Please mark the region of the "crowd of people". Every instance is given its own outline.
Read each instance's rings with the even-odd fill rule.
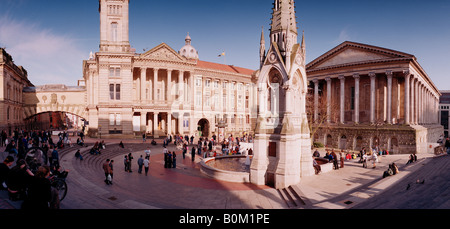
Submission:
[[[22,208],[27,209],[47,209],[51,208],[55,209],[59,208],[59,201],[58,192],[55,188],[51,186],[50,178],[59,174],[61,169],[58,150],[67,146],[71,146],[70,138],[67,132],[60,132],[56,144],[53,140],[51,131],[44,131],[38,130],[32,131],[28,131],[16,129],[9,135],[4,131],[1,132],[0,146],[5,147],[3,151],[8,154],[4,160],[0,165],[0,190],[7,191],[9,197],[12,201],[23,200]]]
[[[215,157],[219,155],[241,154],[240,145],[243,142],[252,142],[252,137],[246,134],[241,138],[230,136],[219,143],[215,135],[210,138],[199,138],[196,144],[194,142],[194,136],[189,137],[188,135],[183,136],[179,135],[169,135],[163,139],[162,146],[162,152],[164,156],[164,168],[168,169],[177,168],[177,152],[181,153],[183,159],[186,159],[186,154],[190,154],[191,159],[194,163],[196,155],[197,156],[205,158],[210,157]],[[145,155],[140,155],[137,160],[138,170],[138,174],[140,174],[144,171],[146,176],[148,175],[151,151],[149,146],[147,148],[144,152]],[[105,175],[105,183],[111,186],[113,175],[113,160],[109,159],[103,164],[103,168]],[[132,163],[134,159],[132,153],[124,155],[124,168],[125,172],[132,173]],[[101,150],[105,146],[103,141],[99,143],[94,144],[94,146],[89,152],[96,152]],[[173,142],[177,150],[168,150],[167,146],[168,146]],[[77,158],[82,160],[82,156],[79,149],[75,155]],[[246,149],[246,153],[252,155],[252,148]],[[154,146],[158,144],[153,138],[150,144]],[[142,135],[144,144],[146,141],[146,135]],[[124,145],[121,140],[119,146],[124,149]],[[98,153],[90,153],[94,155]]]
[[[333,163],[333,168],[336,170],[344,167],[344,161],[358,159],[359,157],[358,163],[361,163],[363,168],[368,168],[368,162],[372,162],[372,169],[378,168],[376,164],[380,162],[380,156],[389,155],[388,151],[384,149],[380,150],[377,146],[367,152],[366,148],[364,146],[358,153],[352,152],[346,152],[342,150],[336,154],[335,149],[327,150],[324,156],[322,158],[317,148],[313,153],[313,166],[315,170],[316,175],[320,173],[321,171],[320,163],[318,163],[318,160],[327,160],[328,163]],[[389,176],[395,175],[399,173],[398,166],[394,163],[388,165],[388,169],[383,172],[383,178]],[[411,153],[407,162],[406,165],[417,161],[417,157],[416,153]],[[448,146],[450,149],[450,139],[448,142]]]

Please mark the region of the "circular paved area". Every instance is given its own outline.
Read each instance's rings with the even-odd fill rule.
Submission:
[[[278,196],[274,196],[276,191],[269,187],[219,181],[212,179],[201,173],[198,163],[201,159],[197,154],[194,163],[189,153],[184,160],[181,153],[177,151],[177,167],[169,169],[164,168],[162,148],[161,144],[154,146],[137,142],[135,143],[125,143],[125,148],[120,148],[117,143],[108,143],[100,155],[91,155],[87,152],[91,147],[82,148],[83,161],[77,160],[74,156],[74,151],[64,154],[61,160],[64,168],[70,171],[68,180],[69,194],[62,204],[62,208],[78,209],[131,208],[155,208],[174,209],[181,208],[198,209],[213,208],[224,209],[231,208],[235,209],[262,208],[284,208],[283,200]],[[138,173],[137,160],[147,147],[151,148],[150,168],[147,176]],[[105,177],[102,166],[106,159],[114,159],[114,174],[113,185],[106,185],[104,181]],[[132,173],[124,171],[123,157],[131,152],[134,158],[132,162]],[[176,149],[172,143],[167,149],[171,151]],[[252,200],[253,204],[247,201]]]

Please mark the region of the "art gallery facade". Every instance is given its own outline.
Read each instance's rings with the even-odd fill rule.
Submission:
[[[438,120],[438,107],[441,94],[430,78],[413,55],[389,49],[347,41],[339,45],[311,62],[307,66],[307,73],[312,89],[310,93],[313,101],[310,109],[313,137],[314,141],[322,143],[327,147],[351,150],[361,150],[362,146],[367,149],[377,147],[381,150],[385,149],[392,153],[402,153],[425,152],[430,149],[430,143],[435,143],[443,133],[443,129]]]
[[[81,83],[86,87],[86,104],[89,135],[94,136],[118,136],[122,137],[146,134],[157,137],[173,134],[204,136],[236,134],[242,135],[251,131],[252,122],[251,113],[256,107],[256,90],[251,86],[253,70],[223,64],[201,61],[197,51],[191,44],[192,40],[189,33],[185,39],[185,46],[176,51],[166,44],[162,43],[150,50],[141,54],[130,48],[129,37],[129,1],[115,1],[101,0],[99,9],[100,17],[100,50],[91,56],[89,60],[83,61],[83,79]],[[218,133],[218,125],[220,121],[226,126],[224,132]]]

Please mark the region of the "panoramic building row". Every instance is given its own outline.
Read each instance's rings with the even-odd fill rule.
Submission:
[[[222,136],[252,134],[262,130],[256,117],[265,115],[267,121],[273,121],[273,112],[279,118],[286,113],[296,114],[291,120],[297,125],[309,128],[314,142],[330,147],[348,150],[377,147],[395,153],[425,152],[430,149],[430,143],[435,143],[443,133],[439,112],[439,99],[442,95],[413,55],[389,49],[353,42],[345,42],[305,65],[305,39],[298,43],[298,31],[293,1],[274,1],[269,49],[266,50],[264,32],[260,41],[260,70],[255,70],[199,60],[199,53],[192,44],[193,40],[189,34],[185,37],[185,46],[176,51],[164,42],[143,53],[138,53],[131,47],[129,39],[129,1],[99,0],[100,26],[100,43],[98,52],[91,53],[89,60],[83,61],[83,77],[77,86],[54,85],[34,86],[28,79],[26,69],[15,65],[7,51],[1,48],[0,71],[0,128],[10,132],[16,128],[35,127],[27,124],[39,121],[37,115],[50,112],[65,112],[78,116],[80,128],[93,137],[124,138],[145,135],[159,137],[174,134],[201,136]],[[285,101],[276,96],[290,96],[292,92],[285,87],[295,88],[297,94]],[[260,87],[263,80],[271,89]],[[274,83],[278,83],[281,87],[273,87]],[[276,94],[287,89],[285,94]],[[304,116],[307,112],[307,124]]]

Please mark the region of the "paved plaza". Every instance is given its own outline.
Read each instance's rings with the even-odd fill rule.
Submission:
[[[283,198],[282,191],[266,186],[226,182],[214,180],[201,173],[199,163],[202,158],[197,155],[193,163],[189,153],[184,160],[180,151],[172,144],[167,149],[177,151],[177,166],[174,170],[164,168],[161,140],[155,147],[148,141],[142,144],[142,140],[124,140],[125,148],[118,147],[119,140],[105,140],[107,145],[100,155],[90,155],[88,151],[97,139],[87,139],[89,147],[74,146],[60,150],[61,163],[65,169],[70,171],[67,179],[68,187],[68,194],[61,204],[61,209],[287,209],[291,208],[312,209],[342,209],[353,208],[370,209],[377,208],[400,209],[446,209],[450,208],[450,198],[448,198],[450,166],[450,156],[435,157],[434,155],[420,154],[417,162],[407,165],[408,155],[395,155],[381,156],[376,168],[363,168],[358,159],[346,161],[344,168],[313,176],[302,178],[301,183],[293,187],[300,193],[304,204],[294,207]],[[150,167],[148,176],[138,173],[137,159],[148,146],[151,150]],[[114,159],[114,174],[113,185],[105,185],[102,165],[106,159]],[[0,191],[0,209],[11,209],[20,208],[21,202],[9,201],[6,191]],[[382,179],[382,174],[393,161],[399,166],[400,174]],[[123,157],[131,152],[134,158],[132,164],[132,173],[124,172]],[[84,160],[77,160],[74,156],[77,149],[81,150]],[[6,154],[2,153],[0,157],[2,161]]]

